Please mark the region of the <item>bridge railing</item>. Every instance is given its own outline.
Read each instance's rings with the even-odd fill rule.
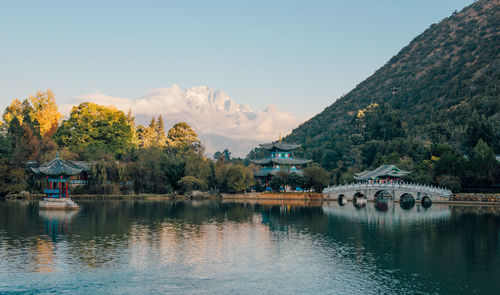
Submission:
[[[422,192],[427,193],[433,195],[438,195],[448,197],[453,193],[450,190],[443,188],[430,185],[425,185],[412,183],[402,182],[393,182],[391,183],[354,183],[336,186],[330,186],[324,189],[323,193],[338,193],[357,190],[370,189],[398,189],[411,191],[416,192]]]

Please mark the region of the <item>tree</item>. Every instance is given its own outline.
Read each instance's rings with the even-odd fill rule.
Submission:
[[[461,188],[461,183],[460,178],[456,176],[445,175],[443,176],[438,177],[438,182],[439,186],[449,189],[456,193],[460,192]]]
[[[495,179],[495,167],[497,164],[493,150],[489,145],[480,138],[478,142],[473,149],[469,160],[470,170],[469,168],[470,176],[470,181],[476,184],[476,186],[482,187],[486,187],[492,184]]]
[[[225,161],[223,157],[218,157],[218,158],[214,166],[215,182],[217,188],[221,191],[226,191],[226,165]]]
[[[141,148],[148,148],[152,146],[153,146],[154,140],[154,136],[153,131],[150,127],[146,127],[142,125],[138,125],[135,132],[136,132],[136,136],[137,146]]]
[[[295,173],[288,173],[285,179],[284,183],[289,186],[293,189],[297,188],[303,188],[305,184],[304,179],[303,177]]]
[[[249,168],[242,165],[229,164],[226,171],[226,177],[227,191],[231,193],[241,192],[247,189],[253,185],[254,181],[252,172]]]
[[[203,189],[205,184],[204,184],[203,180],[197,178],[193,176],[184,176],[179,182],[180,185],[183,192],[190,192],[193,190],[201,190]]]
[[[221,191],[226,192],[232,193],[244,191],[250,187],[254,184],[253,172],[251,167],[246,167],[240,163],[230,163],[226,162],[224,157],[219,157],[214,166],[214,170],[216,187]]]
[[[11,105],[6,108],[3,115],[3,119],[6,124],[10,124],[11,121],[15,118],[17,118],[19,124],[22,124],[23,118],[23,104],[18,99],[14,99],[11,104]]]
[[[132,115],[132,111],[130,107],[129,109],[126,116],[126,120],[128,124],[130,127],[132,134],[132,140],[133,146],[138,146],[139,144],[137,136],[137,130],[135,120],[135,116]]]
[[[45,92],[38,91],[35,96],[30,96],[29,99],[33,107],[34,111],[34,118],[38,121],[40,132],[42,136],[47,132],[51,130],[58,125],[61,115],[58,111],[58,108],[55,101],[55,97],[50,89]]]
[[[313,188],[315,192],[321,193],[325,187],[329,185],[330,176],[328,172],[323,168],[318,165],[313,165],[303,169],[304,173],[304,177],[306,184],[306,188]]]
[[[273,176],[270,181],[269,184],[273,191],[281,191],[281,188],[284,183],[283,182],[282,178],[278,176]]]
[[[471,151],[477,144],[481,139],[488,145],[492,147],[497,143],[497,138],[495,135],[493,126],[486,119],[484,115],[481,116],[477,114],[478,113],[474,111],[467,125],[466,136],[464,142],[464,147],[467,153],[473,152]]]
[[[201,143],[195,131],[191,129],[191,127],[185,122],[179,122],[172,127],[168,132],[167,141],[168,146],[175,148],[184,147],[192,147],[198,150],[201,146]]]
[[[63,122],[55,135],[55,139],[57,143],[78,152],[84,151],[90,147],[95,147],[101,150],[108,151],[117,156],[122,155],[132,147],[132,133],[131,128],[124,113],[113,107],[108,107],[99,105],[92,103],[83,103],[72,109],[69,119]]]
[[[0,132],[0,159],[5,158],[10,158],[12,154],[13,150],[12,136],[8,133]],[[0,127],[2,130],[3,128]]]
[[[157,129],[157,124],[154,116],[153,116],[147,128],[146,133],[146,139],[148,143],[145,145],[146,147],[151,146],[158,146]]]
[[[167,143],[167,140],[164,127],[164,122],[162,117],[161,114],[158,118],[155,128],[155,129],[156,140],[155,141],[158,146],[162,148],[166,147]]]
[[[140,149],[132,152],[134,155],[134,161],[128,164],[127,169],[128,177],[133,183],[133,188],[136,193],[170,193],[173,187],[178,185],[179,180],[184,176],[184,167],[185,163],[181,162],[174,158],[170,158],[166,153],[157,147],[152,147],[145,149]]]
[[[201,181],[201,185],[200,189],[206,190],[208,186],[208,179],[210,175],[210,165],[208,160],[200,153],[196,151],[190,150],[182,155],[182,159],[185,163],[184,174],[187,176],[193,176]]]
[[[224,149],[223,153],[222,151],[222,155],[223,155],[225,159],[229,161],[231,158],[231,153],[228,149]]]
[[[219,151],[218,151],[214,153],[213,158],[213,159],[217,161],[222,155],[223,154]]]
[[[12,193],[17,193],[25,189],[27,185],[26,180],[26,176],[22,168],[17,168],[11,165],[6,158],[2,158],[4,159],[0,159],[0,197]]]
[[[450,146],[450,148],[440,155],[435,165],[434,172],[436,176],[446,175],[459,176],[463,174],[465,166],[465,161],[464,157],[459,154],[454,150]]]
[[[231,160],[231,153],[228,149],[224,149],[224,151],[222,152],[219,151],[215,152],[213,156],[214,160],[218,160],[221,155],[227,161]]]

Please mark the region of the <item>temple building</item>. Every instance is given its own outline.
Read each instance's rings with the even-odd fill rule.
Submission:
[[[365,171],[355,174],[354,178],[359,181],[368,182],[384,182],[399,181],[403,177],[411,173],[410,171],[406,171],[400,169],[394,165],[383,165],[372,171],[365,170]]]
[[[297,149],[301,145],[278,142],[274,142],[276,143],[260,144],[260,147],[268,151],[268,158],[252,160],[250,161],[261,166],[260,170],[256,172],[254,176],[260,178],[267,188],[269,185],[269,180],[279,172],[288,173],[295,173],[301,176],[303,175],[302,167],[307,164],[312,162],[312,160],[298,158],[294,158],[293,154],[293,150]]]
[[[47,185],[44,191],[46,198],[40,203],[40,207],[42,208],[59,209],[57,208],[66,209],[75,209],[79,207],[69,199],[69,182],[70,177],[81,174],[86,169],[75,164],[64,161],[59,158],[58,154],[56,154],[56,158],[48,162],[41,165],[37,168],[30,168],[34,173],[41,176],[46,179]]]

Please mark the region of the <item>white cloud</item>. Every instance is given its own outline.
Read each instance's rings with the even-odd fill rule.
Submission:
[[[248,105],[236,104],[234,100],[222,91],[218,91],[206,86],[200,86],[182,91],[176,84],[171,87],[153,89],[140,98],[134,99],[115,97],[99,93],[82,95],[78,98],[79,102],[91,102],[103,105],[113,105],[126,113],[130,107],[138,122],[144,124],[148,122],[151,116],[162,115],[168,127],[180,121],[186,121],[207,141],[223,137],[231,141],[225,141],[229,146],[232,139],[233,145],[228,147],[233,153],[233,155],[244,156],[251,148],[255,147],[255,142],[264,142],[277,140],[280,135],[285,135],[300,124],[301,120],[292,114],[278,110],[276,106],[270,105],[263,111],[253,112]],[[64,115],[68,116],[72,105],[64,105],[59,108]],[[211,147],[220,146],[215,142],[206,142],[207,152],[212,153]],[[240,144],[247,141],[247,146]]]

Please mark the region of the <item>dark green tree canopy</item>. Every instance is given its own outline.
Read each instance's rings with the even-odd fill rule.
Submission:
[[[111,152],[117,155],[123,154],[132,147],[132,131],[130,126],[124,113],[113,107],[108,107],[90,103],[83,103],[72,109],[69,119],[63,122],[55,135],[55,139],[58,144],[80,152],[90,147],[94,147]]]

